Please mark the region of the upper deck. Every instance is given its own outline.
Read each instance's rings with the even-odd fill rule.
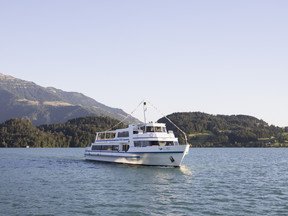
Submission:
[[[174,135],[173,131],[168,131],[167,133],[166,125],[163,123],[148,123],[144,124],[130,125],[126,128],[122,129],[118,129],[114,131],[97,132],[96,137],[96,142],[107,141],[126,141],[131,143],[134,141],[148,140],[163,141],[178,141],[178,140]]]

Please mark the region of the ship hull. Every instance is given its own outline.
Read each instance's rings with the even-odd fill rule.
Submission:
[[[180,146],[166,147],[156,147],[146,148],[142,151],[137,151],[137,148],[131,148],[131,150],[127,152],[114,152],[96,151],[92,151],[89,147],[85,151],[85,159],[87,160],[98,161],[118,163],[129,164],[141,165],[160,166],[166,166],[179,167],[182,163],[184,156],[188,153],[189,149],[189,145],[178,145]]]

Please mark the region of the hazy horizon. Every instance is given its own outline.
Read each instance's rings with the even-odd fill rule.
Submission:
[[[288,31],[286,27],[288,20],[288,1],[275,1],[261,0],[233,2],[227,0],[211,1],[207,0],[201,1],[92,1],[88,0],[80,1],[72,0],[54,1],[0,1],[0,72],[18,78],[34,82],[39,85],[46,87],[50,86],[64,90],[80,92],[108,106],[120,108],[129,113],[145,98],[165,113],[198,111],[213,114],[241,114],[254,116],[276,126],[288,126],[287,98],[288,88],[287,84],[288,76]],[[156,121],[161,115],[148,113],[148,120]],[[143,119],[141,110],[134,116]]]

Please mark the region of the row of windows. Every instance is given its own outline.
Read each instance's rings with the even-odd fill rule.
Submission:
[[[98,140],[114,139],[116,137],[116,133],[112,132],[108,132],[106,133],[98,133],[97,141]]]
[[[144,127],[145,126],[141,127],[141,130],[145,132],[167,132],[165,127],[161,127],[157,126],[154,127],[150,126]]]
[[[92,150],[103,151],[113,151],[118,152],[120,151],[119,146],[120,145],[93,145],[92,148]],[[122,146],[122,151],[123,151],[127,152],[129,149],[129,145],[125,144],[123,145]]]
[[[98,133],[97,140],[101,140],[114,139],[116,137],[116,133],[114,132],[108,132],[104,133],[105,132],[101,133]],[[118,137],[129,137],[129,133],[128,131],[124,131],[122,132],[118,132]]]
[[[116,133],[114,132],[106,132],[104,133],[98,133],[97,141],[98,140],[114,139],[116,137]],[[141,130],[145,132],[165,132],[165,133],[167,132],[165,127],[156,127],[148,126],[146,127],[141,127]],[[129,131],[124,131],[122,132],[118,132],[117,137],[129,137]],[[133,131],[133,134],[137,134],[140,132],[138,131]]]
[[[137,147],[155,146],[172,146],[175,144],[171,141],[166,142],[164,141],[134,141],[134,146]],[[93,145],[92,148],[92,150],[103,151],[119,151],[119,145]],[[128,151],[129,149],[129,145],[123,145],[122,150],[123,151]]]
[[[172,141],[164,142],[166,141],[134,141],[134,146],[137,147],[155,146],[170,146],[174,145]]]
[[[119,151],[119,146],[117,145],[93,145],[92,147],[92,151],[93,150],[103,151],[101,150],[105,151]]]

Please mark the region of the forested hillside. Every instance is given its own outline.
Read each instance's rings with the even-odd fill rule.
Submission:
[[[198,112],[183,112],[181,113],[174,113],[167,116],[187,134],[189,143],[194,147],[275,147],[288,146],[288,134],[287,128],[282,128],[270,125],[263,121],[251,116],[241,115],[214,115]],[[165,118],[161,118],[158,122],[163,122],[167,124],[167,128],[174,131],[179,136],[183,138],[182,134]]]
[[[230,116],[222,115],[213,115],[197,112],[189,113],[175,113],[167,116],[188,134],[188,142],[194,147],[288,147],[288,128],[282,128],[267,124],[267,123],[254,117],[242,115],[234,115]],[[42,125],[37,127],[32,124],[30,120],[24,119],[12,119],[0,124],[0,147],[24,147],[28,146],[33,147],[85,147],[95,140],[95,132],[109,129],[119,121],[108,117],[86,117],[84,118],[77,118],[62,124],[58,124]],[[177,136],[183,139],[183,136],[167,119],[163,118],[157,122],[163,122],[167,124],[168,130],[173,130]],[[118,128],[124,127],[126,125],[119,125]]]
[[[0,147],[24,147],[28,146],[33,147],[85,147],[91,143],[95,139],[95,135],[96,131],[101,131],[106,130],[118,123],[118,120],[113,119],[108,117],[86,117],[84,118],[79,118],[71,120],[63,124],[58,124],[44,125],[37,127],[33,126],[30,120],[24,119],[12,119],[0,124]]]

